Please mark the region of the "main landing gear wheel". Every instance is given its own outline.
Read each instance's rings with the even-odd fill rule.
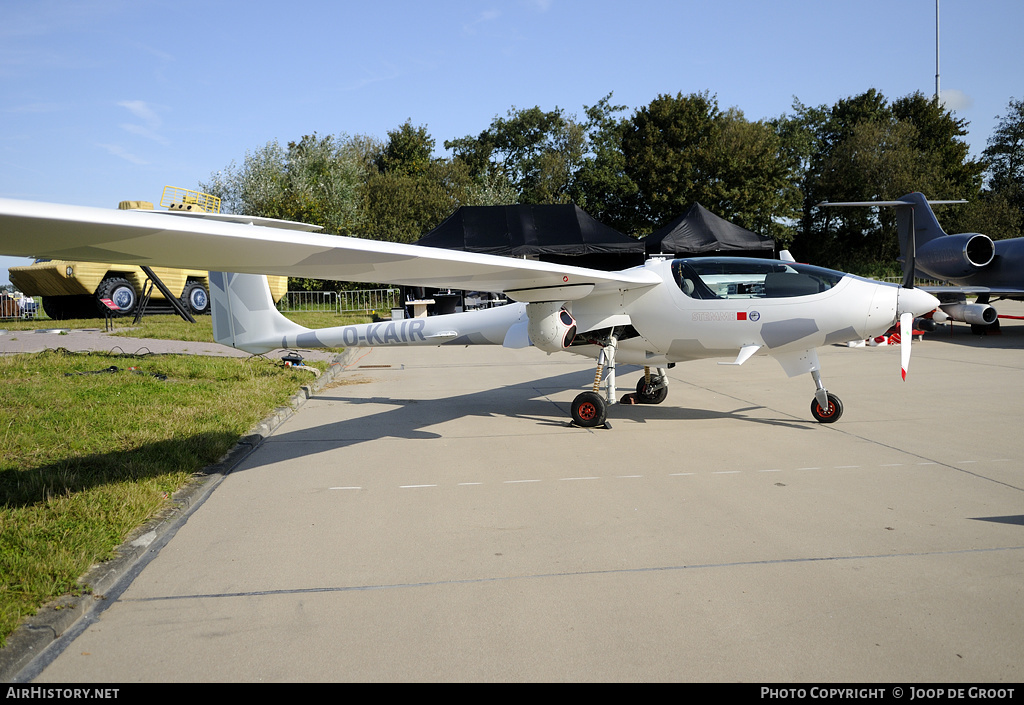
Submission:
[[[811,401],[811,412],[815,419],[821,423],[832,423],[838,420],[841,416],[843,412],[843,406],[839,398],[831,393],[827,393],[828,404],[828,408],[824,409],[818,402],[816,398]]]
[[[574,423],[579,426],[589,428],[600,426],[606,422],[607,412],[607,404],[600,394],[591,391],[579,394],[572,403],[571,412]]]
[[[654,388],[659,384],[663,384],[663,379],[659,376],[652,376],[650,384],[647,384],[645,377],[641,377],[638,382],[636,388],[636,397],[638,402],[644,404],[659,404],[667,398],[668,390],[667,386],[662,386],[659,388]]]

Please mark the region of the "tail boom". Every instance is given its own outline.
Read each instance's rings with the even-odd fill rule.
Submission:
[[[276,310],[265,277],[259,275],[210,272],[210,278],[214,337],[217,342],[255,354],[262,354],[278,349],[298,348],[302,349],[342,347],[423,346],[486,344],[503,345],[510,328],[526,321],[525,306],[516,304],[486,310],[374,323],[310,329],[289,320]]]

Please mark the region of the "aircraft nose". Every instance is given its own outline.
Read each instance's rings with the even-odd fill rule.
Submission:
[[[907,312],[912,313],[915,317],[924,315],[934,310],[938,307],[940,302],[936,297],[929,293],[917,288],[910,289],[901,287],[898,292],[897,311],[897,316]]]

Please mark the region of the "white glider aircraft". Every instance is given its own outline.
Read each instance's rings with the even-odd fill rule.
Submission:
[[[588,428],[605,424],[608,406],[616,403],[615,363],[642,365],[645,371],[629,401],[657,404],[668,396],[667,368],[679,362],[712,357],[730,357],[739,366],[758,352],[777,358],[787,375],[811,374],[816,388],[810,409],[814,418],[825,424],[839,419],[843,405],[822,383],[816,347],[877,336],[899,320],[905,329],[917,317],[936,309],[938,299],[918,289],[882,283],[822,268],[790,262],[737,258],[650,259],[642,266],[616,272],[314,233],[310,226],[249,217],[170,212],[112,210],[0,199],[0,250],[3,254],[210,270],[214,339],[256,355],[283,348],[490,344],[518,348],[531,345],[547,353],[570,352],[598,360],[593,390],[580,393],[571,404],[574,423]],[[263,274],[470,290],[501,291],[515,303],[497,308],[414,319],[311,330],[289,321],[274,308]],[[912,335],[902,336],[904,379]],[[598,391],[606,371],[606,395]]]

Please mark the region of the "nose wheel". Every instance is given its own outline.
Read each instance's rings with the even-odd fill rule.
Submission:
[[[825,389],[818,369],[812,369],[811,374],[816,386],[815,396],[811,403],[811,414],[819,423],[832,423],[838,420],[843,412],[843,405],[839,398]]]
[[[838,420],[841,416],[843,412],[843,407],[842,403],[838,397],[831,393],[827,393],[827,403],[823,406],[816,397],[811,403],[811,412],[813,417],[821,423],[832,423]]]

